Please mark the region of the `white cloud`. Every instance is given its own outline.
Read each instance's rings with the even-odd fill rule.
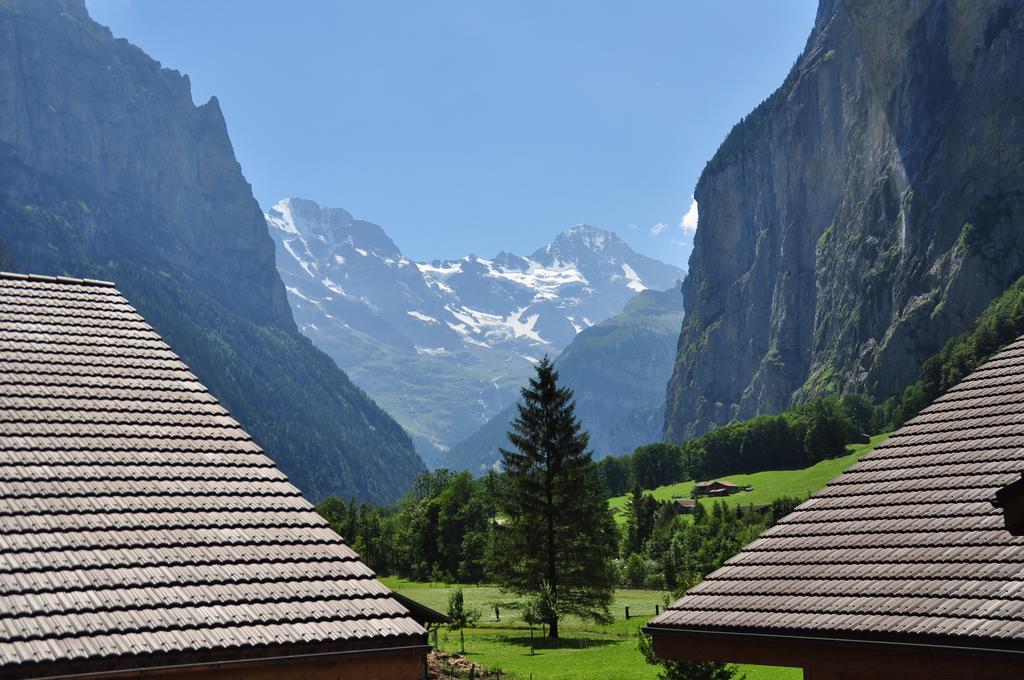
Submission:
[[[682,218],[679,226],[682,231],[689,235],[693,235],[696,231],[698,226],[698,205],[696,200],[691,195],[691,203],[687,212]]]
[[[657,236],[661,234],[667,227],[666,223],[659,222],[650,228],[649,232],[651,236]]]
[[[626,228],[631,231],[636,231],[638,228],[637,224],[631,223],[626,225]]]

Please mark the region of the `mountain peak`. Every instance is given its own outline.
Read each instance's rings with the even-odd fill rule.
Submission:
[[[334,229],[350,227],[354,221],[352,215],[343,209],[337,208],[323,208],[314,200],[298,197],[292,197],[280,200],[269,210],[268,215],[277,217],[273,225],[287,232],[304,234],[328,232]]]
[[[354,218],[349,212],[340,208],[326,208],[309,199],[293,197],[279,200],[265,215],[269,227],[293,238],[297,237],[308,247],[317,241],[332,254],[339,250],[370,251],[392,259],[402,258],[399,249],[378,225]]]
[[[579,243],[595,252],[600,252],[610,245],[625,244],[613,231],[598,228],[585,224],[579,224],[563,232],[556,237],[555,242],[566,241]]]
[[[610,257],[635,255],[633,249],[614,232],[598,228],[585,224],[579,224],[562,232],[549,244],[539,249],[533,254],[533,258],[543,261],[556,260],[562,262],[573,262],[582,257]]]
[[[595,227],[585,223],[578,223],[578,224],[562,232],[562,234],[575,237],[583,235],[601,235],[614,234],[611,231]]]

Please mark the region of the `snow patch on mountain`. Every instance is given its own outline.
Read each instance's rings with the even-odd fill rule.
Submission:
[[[524,307],[517,310],[514,314],[510,314],[505,323],[510,327],[513,333],[514,337],[526,337],[531,339],[540,344],[551,344],[545,340],[536,332],[535,327],[539,318],[539,314],[534,314],[530,315],[524,320],[523,315],[528,308]]]
[[[572,284],[588,285],[588,281],[573,262],[566,264],[556,261],[553,266],[546,266],[527,258],[522,259],[526,266],[525,270],[496,264],[494,260],[490,260],[471,255],[454,262],[449,261],[428,263],[417,263],[417,267],[429,282],[448,292],[453,292],[448,282],[454,276],[473,271],[477,276],[508,281],[515,285],[533,291],[535,300],[554,300],[559,298],[559,292],[566,286]]]
[[[426,323],[436,324],[439,323],[438,320],[421,312],[413,310],[410,310],[405,313]]]
[[[535,291],[537,299],[557,299],[560,291],[564,286],[575,283],[586,285],[587,281],[580,271],[572,264],[565,265],[561,263],[556,263],[556,267],[550,268],[542,266],[528,259],[529,267],[525,272],[500,267],[496,268],[488,261],[489,270],[488,275],[498,278],[503,278]]]
[[[312,303],[317,302],[311,298],[305,296],[298,288],[291,286],[286,286],[286,290],[289,294],[294,296],[300,299]]]
[[[431,348],[416,346],[416,352],[419,354],[424,354],[432,356],[446,356],[452,353],[443,347]]]
[[[345,295],[344,290],[328,277],[324,277],[321,282],[325,288],[340,295]]]
[[[312,277],[317,275],[314,266],[299,255],[294,248],[292,241],[288,240],[283,240],[282,245],[307,274]]]
[[[622,270],[629,283],[627,285],[632,291],[641,292],[648,289],[648,287],[644,285],[638,274],[627,263],[622,263]]]

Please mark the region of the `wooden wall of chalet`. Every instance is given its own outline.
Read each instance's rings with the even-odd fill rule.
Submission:
[[[338,658],[317,662],[283,660],[279,663],[244,664],[228,665],[213,669],[183,669],[179,672],[162,672],[135,677],[152,677],[161,680],[369,680],[420,680],[423,676],[423,655],[417,652],[372,656],[355,656]]]

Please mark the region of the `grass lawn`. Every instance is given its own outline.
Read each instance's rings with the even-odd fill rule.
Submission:
[[[467,658],[489,667],[500,668],[509,677],[523,680],[564,680],[591,679],[655,680],[658,668],[647,664],[637,648],[638,630],[655,614],[655,606],[664,606],[665,592],[623,589],[617,591],[612,608],[614,623],[601,626],[571,618],[561,622],[561,644],[554,646],[540,638],[540,629],[535,629],[535,654],[531,655],[529,628],[507,604],[516,599],[493,586],[463,586],[467,606],[481,608],[483,615],[477,626],[465,631]],[[383,582],[390,588],[427,606],[442,612],[447,610],[448,597],[455,586],[414,582],[384,577]],[[799,670],[744,666],[742,670],[749,680],[788,680],[802,677]],[[446,651],[459,651],[459,632],[442,629],[439,633],[437,646]],[[494,605],[500,608],[501,622],[495,620]],[[630,620],[624,619],[627,605],[630,609]]]
[[[824,487],[826,483],[841,473],[888,436],[888,434],[872,436],[870,444],[851,445],[847,447],[849,453],[844,456],[821,461],[809,467],[800,469],[766,471],[749,474],[732,475],[720,478],[741,485],[751,485],[752,491],[740,492],[720,499],[729,507],[766,504],[780,497],[787,496],[805,498]],[[689,498],[694,485],[694,480],[660,487],[648,492],[659,500],[669,500],[675,497]],[[609,499],[609,507],[624,510],[628,499],[628,494]],[[616,513],[616,523],[625,524],[625,512]],[[713,503],[713,499],[702,499],[706,503]]]

